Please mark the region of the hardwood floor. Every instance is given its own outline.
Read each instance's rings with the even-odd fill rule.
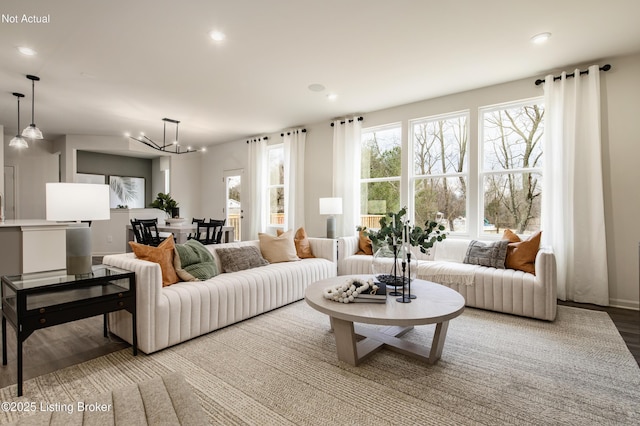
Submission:
[[[103,336],[103,315],[93,317],[35,331],[23,344],[23,381],[89,360],[129,347],[130,345],[111,333],[108,338]],[[7,354],[8,362],[6,366],[0,366],[0,388],[17,383],[16,339],[15,330],[7,323]]]
[[[102,315],[36,331],[23,344],[24,362],[23,375],[26,380],[108,354],[131,346],[111,333],[108,338],[103,337],[103,330]],[[610,316],[640,367],[640,312],[617,308],[613,308],[559,301],[559,304],[607,312]],[[8,325],[7,332],[8,366],[0,366],[0,388],[16,383],[16,364],[15,333],[12,327]]]

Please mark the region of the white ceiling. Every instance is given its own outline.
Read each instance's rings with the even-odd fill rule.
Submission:
[[[188,1],[146,0],[1,0],[1,15],[50,15],[49,24],[0,24],[0,122],[11,135],[17,128],[15,90],[27,95],[21,105],[21,127],[30,123],[31,86],[25,74],[37,74],[35,120],[48,140],[63,134],[121,135],[143,131],[161,142],[163,117],[180,120],[180,141],[199,147],[278,131],[294,126],[315,123],[353,113],[360,113],[527,77],[535,78],[567,66],[640,51],[640,0],[446,0],[192,0]],[[532,45],[530,38],[541,31],[554,34],[545,46]],[[213,29],[225,31],[227,40],[216,44],[207,35]],[[17,53],[17,46],[29,46],[39,53],[33,58]],[[307,88],[315,82],[326,86],[325,92],[314,92]],[[339,96],[333,103],[325,97],[331,91]]]

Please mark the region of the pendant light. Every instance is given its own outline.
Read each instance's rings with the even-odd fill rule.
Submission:
[[[20,98],[24,97],[24,94],[20,93],[15,93],[14,91],[13,95],[17,97],[18,111],[18,132],[14,138],[12,138],[8,146],[20,149],[24,148],[28,148],[28,144],[24,137],[19,133],[20,129]]]
[[[34,114],[34,106],[35,100],[34,91],[35,81],[39,81],[40,79],[39,77],[31,75],[27,75],[26,78],[32,81],[32,117],[31,124],[24,129],[22,133],[22,136],[33,139],[43,139],[43,135],[40,129],[35,125]]]

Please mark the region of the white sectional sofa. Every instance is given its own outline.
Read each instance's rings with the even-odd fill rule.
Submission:
[[[137,318],[138,348],[148,354],[302,299],[307,286],[316,281],[337,275],[336,241],[331,239],[308,238],[315,258],[271,264],[238,272],[222,273],[205,281],[195,282],[182,282],[163,287],[160,264],[138,259],[131,253],[108,255],[103,258],[103,263],[136,272]],[[132,340],[130,313],[116,312],[109,315],[109,325],[111,331],[131,344]],[[206,246],[214,255],[218,270],[222,271],[216,249],[252,245],[259,247],[258,240]]]
[[[417,267],[417,278],[440,283],[458,291],[465,299],[467,306],[551,321],[555,320],[557,304],[557,287],[555,255],[550,248],[542,248],[538,251],[535,261],[536,274],[510,269],[504,269],[464,264],[463,262],[470,240],[448,238],[443,241],[435,244],[427,255],[420,253],[417,248],[413,248],[413,267]],[[338,275],[371,274],[373,255],[357,255],[359,239],[354,236],[338,238]]]

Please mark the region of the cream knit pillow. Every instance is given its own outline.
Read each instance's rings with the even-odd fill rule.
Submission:
[[[278,236],[274,236],[263,233],[259,233],[260,249],[263,257],[271,263],[274,263],[301,260],[297,255],[293,237],[293,231],[290,230]]]

